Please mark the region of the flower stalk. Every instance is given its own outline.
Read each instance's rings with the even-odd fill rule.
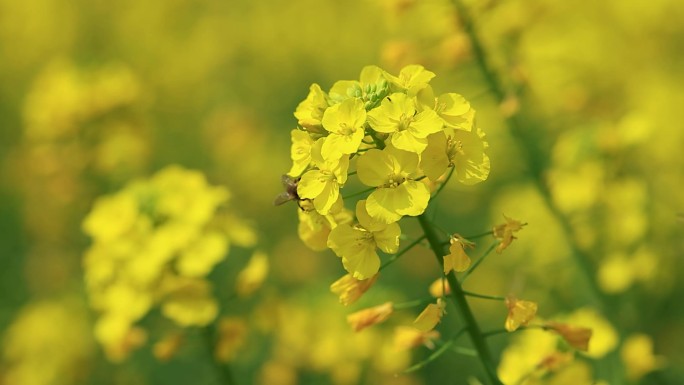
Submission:
[[[465,328],[470,337],[478,356],[484,367],[486,375],[490,383],[496,385],[501,385],[503,384],[496,374],[496,365],[482,332],[466,299],[466,295],[454,273],[450,272],[446,277],[451,289],[450,295],[460,312],[466,324]],[[420,215],[418,220],[428,242],[440,265],[444,264],[442,256],[448,254],[443,242],[440,238],[436,230],[425,215]]]

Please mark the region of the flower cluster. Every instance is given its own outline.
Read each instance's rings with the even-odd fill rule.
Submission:
[[[396,77],[375,66],[367,66],[361,72],[359,80],[337,81],[326,94],[317,83],[312,85],[308,96],[296,109],[295,116],[299,126],[291,132],[291,156],[293,164],[287,175],[296,182],[296,191],[290,198],[298,200],[301,207],[299,233],[305,243],[316,250],[330,248],[340,257],[345,268],[353,277],[362,280],[373,277],[379,270],[381,262],[376,249],[392,254],[397,252],[401,231],[397,222],[404,216],[420,216],[426,209],[432,195],[428,182],[438,182],[450,168],[461,183],[474,184],[487,179],[489,172],[489,160],[485,152],[484,134],[475,126],[475,111],[460,94],[448,93],[436,96],[430,84],[435,74],[418,65],[408,65]],[[357,202],[354,215],[347,209],[340,193],[350,175],[355,175],[362,184],[369,187],[367,197]]]
[[[230,215],[218,211],[230,199],[227,188],[210,186],[201,173],[171,165],[148,180],[134,181],[116,194],[99,198],[83,223],[83,230],[94,239],[84,258],[85,278],[91,305],[102,314],[95,325],[95,334],[110,359],[121,360],[134,348],[145,341],[145,331],[135,325],[155,306],[159,306],[163,315],[181,327],[204,326],[214,321],[219,311],[218,302],[213,298],[211,284],[206,276],[226,257],[231,243],[241,246],[251,246],[255,240],[254,232]],[[251,263],[238,277],[237,295],[250,294],[265,276],[265,256],[257,251]]]

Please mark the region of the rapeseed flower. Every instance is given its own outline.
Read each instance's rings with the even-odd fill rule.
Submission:
[[[298,120],[298,124],[309,132],[318,133],[322,132],[321,123],[325,109],[328,108],[328,97],[318,84],[312,84],[307,98],[298,105],[294,114]]]
[[[450,167],[454,167],[455,176],[462,184],[471,185],[479,183],[487,179],[489,174],[490,166],[489,158],[485,152],[488,145],[484,140],[484,135],[477,127],[468,130],[447,127],[443,131],[428,136],[426,149],[421,155],[421,167],[426,176],[435,182]]]
[[[553,331],[560,335],[567,343],[575,349],[585,352],[587,352],[589,347],[589,343],[593,333],[592,329],[556,322],[549,322],[543,327]]]
[[[399,225],[395,223],[387,224],[373,220],[366,210],[366,200],[357,202],[356,213],[358,223],[355,225],[345,224],[335,227],[330,233],[328,240],[328,245],[342,260],[344,267],[353,277],[361,280],[370,278],[378,272],[380,265],[380,259],[376,251],[376,247],[388,253],[397,253],[401,231]]]
[[[306,246],[315,251],[321,251],[327,249],[327,241],[331,230],[340,224],[347,224],[353,221],[353,213],[344,207],[341,197],[337,201],[331,208],[327,215],[323,215],[314,210],[298,210],[299,223],[298,226],[298,232],[299,238],[303,241]]]
[[[355,302],[374,284],[378,277],[378,273],[364,280],[359,280],[355,278],[350,274],[346,274],[332,284],[331,284],[330,289],[333,293],[339,296],[339,300],[343,305],[347,306]]]
[[[493,233],[494,237],[500,240],[500,244],[496,248],[496,252],[500,253],[509,246],[516,237],[513,234],[518,231],[521,230],[524,225],[521,222],[511,218],[504,216],[506,223],[497,225],[493,229]]]
[[[419,315],[414,321],[413,326],[417,329],[423,332],[428,332],[436,327],[445,313],[446,304],[441,298],[437,298],[436,304],[428,304],[426,308]]]
[[[436,76],[433,72],[426,70],[422,65],[408,65],[400,70],[399,76],[393,76],[389,74],[386,75],[390,83],[392,91],[397,92],[405,92],[409,94],[414,94],[427,85],[430,81],[430,80]]]
[[[394,308],[392,302],[387,302],[380,305],[358,311],[347,316],[347,321],[352,327],[355,332],[358,332],[366,328],[380,323],[385,321],[393,314]]]
[[[327,109],[324,114],[322,119],[323,127],[330,133],[324,140],[321,150],[322,157],[325,159],[337,159],[344,154],[351,154],[357,151],[365,135],[364,129],[364,125],[366,121],[366,111],[361,100],[353,98],[354,99],[348,99]]]
[[[430,349],[434,349],[435,345],[434,341],[440,337],[440,333],[436,330],[422,331],[414,327],[408,326],[399,326],[395,328],[394,343],[397,349],[402,350],[407,350],[421,346],[425,346]]]
[[[632,334],[624,341],[620,351],[620,355],[626,367],[628,378],[633,381],[637,381],[650,372],[661,368],[666,364],[665,357],[655,355],[654,350],[653,341],[651,337],[645,334]]]
[[[218,313],[218,304],[213,297],[211,285],[206,278],[216,265],[226,257],[231,244],[248,245],[255,242],[255,234],[249,225],[245,224],[232,214],[219,215],[219,211],[224,209],[230,195],[226,189],[209,185],[201,173],[171,165],[149,179],[134,181],[115,194],[98,199],[93,209],[83,221],[83,230],[93,238],[93,243],[84,256],[85,279],[91,306],[101,313],[95,326],[95,336],[111,360],[122,360],[134,349],[145,343],[146,332],[136,324],[153,309],[159,307],[162,315],[182,327],[203,326],[213,322]],[[248,286],[253,289],[258,274],[251,273]]]
[[[302,130],[295,129],[291,131],[291,158],[293,163],[288,175],[292,177],[298,177],[306,170],[311,163],[312,159],[311,154],[312,148],[315,142],[309,133]]]
[[[236,290],[238,295],[243,297],[248,296],[258,289],[263,283],[268,273],[269,267],[268,257],[263,251],[255,251],[244,269],[239,272],[236,281]]]
[[[378,188],[367,197],[366,207],[369,215],[373,218],[387,224],[398,221],[403,215],[418,216],[424,212],[430,198],[429,188],[424,184],[416,180],[417,176],[418,156],[413,153],[401,150],[388,146],[384,150],[370,149],[358,159],[357,166],[357,172],[360,181],[366,185]]]
[[[444,123],[433,110],[417,111],[415,98],[410,97],[402,93],[394,93],[383,100],[378,108],[371,110],[368,114],[368,122],[375,131],[382,133],[390,134],[390,141],[396,148],[418,154],[422,153],[428,145],[427,136],[442,131]]]
[[[531,301],[519,300],[512,296],[508,296],[505,302],[508,309],[508,315],[505,322],[505,329],[510,332],[517,330],[521,326],[526,326],[536,315],[538,307],[536,303]]]
[[[466,253],[464,247],[464,241],[458,237],[450,237],[450,243],[449,254],[443,257],[443,270],[445,275],[452,271],[459,272],[463,272],[467,270],[471,264],[471,260]]]
[[[376,66],[371,65],[363,68],[360,74],[360,80],[343,80],[335,82],[329,92],[331,106],[343,102],[349,99],[355,99],[363,102],[364,109],[369,110],[377,106],[380,102],[389,92],[389,84],[387,78],[388,74],[383,70]]]
[[[320,214],[325,215],[329,213],[331,208],[340,197],[339,192],[340,187],[346,183],[349,164],[349,156],[343,156],[338,159],[332,159],[324,160],[321,154],[321,148],[323,144],[323,139],[319,139],[314,146],[312,156],[317,168],[308,171],[303,174],[297,186],[297,193],[300,198],[312,200],[315,208]]]

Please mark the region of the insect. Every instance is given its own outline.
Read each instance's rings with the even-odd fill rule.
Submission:
[[[273,203],[277,206],[287,203],[289,201],[296,200],[298,203],[301,199],[297,193],[297,186],[300,179],[299,177],[293,178],[287,175],[282,175],[281,182],[285,190],[276,196]]]

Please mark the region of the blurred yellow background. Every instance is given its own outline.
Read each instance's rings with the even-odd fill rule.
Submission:
[[[488,181],[474,186],[448,185],[434,210],[439,226],[467,235],[489,230],[506,215],[529,223],[506,253],[491,257],[469,284],[470,290],[505,294],[513,290],[540,303],[540,314],[547,319],[587,307],[600,311],[620,336],[606,354],[616,357],[630,336],[649,335],[663,364],[624,376],[625,383],[674,384],[684,383],[684,307],[680,306],[684,290],[684,171],[682,111],[684,104],[684,2],[673,0],[594,1],[562,2],[546,0],[467,0],[489,59],[511,93],[507,103],[499,104],[478,67],[469,40],[450,1],[427,0],[267,1],[0,0],[0,385],[89,384],[219,383],[197,336],[191,335],[184,351],[165,363],[154,360],[149,343],[122,363],[109,363],[92,335],[95,318],[86,298],[82,257],[90,242],[80,226],[96,198],[173,164],[203,172],[211,185],[224,185],[231,193],[231,208],[259,233],[259,248],[269,255],[270,275],[258,295],[246,303],[227,302],[222,312],[245,320],[249,330],[233,361],[238,384],[466,384],[476,362],[471,356],[445,355],[421,372],[393,376],[430,353],[425,349],[412,354],[391,352],[389,327],[354,335],[344,320],[350,309],[342,307],[327,286],[345,272],[334,254],[309,251],[298,238],[295,204],[274,208],[272,200],[282,189],[279,178],[290,168],[290,131],[298,124],[292,113],[314,82],[326,90],[338,79],[356,79],[362,66],[375,64],[394,74],[406,64],[419,63],[437,74],[434,87],[463,94],[477,110],[479,126],[487,133],[492,170]],[[439,266],[419,248],[395,264],[355,310],[393,298],[408,300],[426,295],[429,283],[439,276]],[[506,310],[484,302],[472,302],[486,328],[501,327]],[[609,378],[611,360],[591,362],[595,377]],[[504,118],[519,115],[524,135],[511,131]],[[510,341],[504,336],[490,341],[497,358]],[[247,249],[235,251],[236,262],[249,258]],[[587,265],[578,268],[576,254],[586,257]],[[213,276],[217,285],[225,284],[223,277]],[[623,356],[621,366],[632,366]]]

